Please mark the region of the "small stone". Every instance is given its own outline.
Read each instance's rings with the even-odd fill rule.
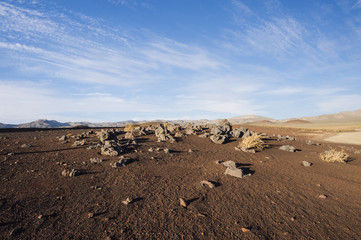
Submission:
[[[210,188],[215,188],[215,184],[213,184],[213,183],[209,181],[203,180],[202,182],[201,180],[201,185],[202,187],[207,186]]]
[[[133,199],[128,197],[128,198],[122,201],[123,204],[127,205],[133,202]]]
[[[236,168],[236,165],[234,161],[225,161],[227,162],[222,162],[222,163],[225,167],[232,168]]]
[[[12,237],[16,236],[22,232],[24,230],[20,227],[17,227],[13,229],[10,231],[10,236]]]
[[[242,227],[241,230],[243,233],[250,232],[250,230],[251,229],[247,228]]]
[[[25,144],[21,145],[21,148],[29,148],[33,145],[28,144]]]
[[[45,216],[41,215],[40,215],[36,218],[41,219]]]
[[[244,175],[242,169],[232,168],[227,168],[224,174],[239,178],[243,178]]]
[[[167,154],[171,151],[167,148],[166,147],[163,151]]]
[[[87,215],[88,219],[93,218],[94,217],[94,213],[89,212]]]
[[[218,160],[214,162],[217,164],[221,164],[223,162]]]
[[[180,207],[181,206],[185,208],[187,207],[187,203],[186,200],[182,199],[184,198],[179,198],[180,203]]]
[[[9,156],[13,156],[15,154],[11,152],[11,153],[6,154]]]
[[[307,161],[303,161],[302,164],[302,165],[306,167],[309,167],[313,164]]]
[[[241,148],[241,149],[243,152],[252,153],[256,153],[256,150],[254,149]]]
[[[103,162],[102,159],[96,158],[90,158],[90,162],[93,163],[102,163]]]
[[[326,197],[328,196],[321,194],[323,195],[319,195],[319,198],[324,199],[328,198]]]
[[[296,151],[295,147],[288,145],[284,145],[282,146],[278,149],[285,151],[292,152],[296,152]]]
[[[66,169],[62,171],[62,176],[67,177],[67,176],[72,177],[74,177],[80,175],[80,172],[74,169],[70,170],[72,171],[68,170],[66,170]]]
[[[189,153],[193,153],[193,150],[191,149],[188,150]]]
[[[290,219],[291,221],[295,221],[296,218],[295,217],[291,217]]]

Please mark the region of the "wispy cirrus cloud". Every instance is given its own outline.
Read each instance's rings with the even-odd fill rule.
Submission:
[[[87,22],[83,23],[72,19],[67,16],[62,16],[54,21],[52,17],[40,12],[24,9],[4,3],[0,5],[0,15],[3,20],[0,25],[2,32],[9,36],[16,33],[27,36],[31,36],[31,40],[19,42],[21,38],[14,40],[7,38],[1,38],[0,48],[8,51],[9,60],[15,63],[22,62],[22,69],[26,71],[36,70],[38,74],[49,74],[53,77],[84,83],[93,83],[126,86],[159,81],[163,74],[162,69],[179,68],[194,71],[204,68],[215,68],[222,65],[210,57],[209,53],[203,49],[194,46],[186,45],[168,39],[151,36],[144,32],[139,32],[133,37],[120,37],[110,29],[99,27],[97,21],[82,17]],[[76,33],[79,28],[83,32],[85,28],[91,30],[86,34],[92,36],[88,38]],[[45,64],[46,68],[35,68],[40,64]],[[108,38],[109,43],[103,44],[103,38]],[[39,44],[43,39],[47,40],[45,44]]]
[[[104,121],[132,119],[177,118],[221,118],[245,114],[259,114],[273,117],[298,116],[312,109],[316,112],[340,108],[343,103],[345,107],[357,106],[344,100],[357,100],[359,95],[355,91],[360,74],[356,36],[351,41],[314,28],[307,21],[300,19],[283,9],[279,2],[269,1],[259,3],[268,14],[263,14],[245,1],[232,0],[226,3],[236,7],[231,28],[225,28],[223,37],[199,40],[194,44],[144,29],[120,26],[78,12],[54,7],[48,8],[32,7],[28,4],[15,4],[11,1],[0,3],[0,70],[5,73],[0,78],[0,104],[2,113],[0,121],[8,122],[33,120],[37,118],[55,118],[59,120],[91,120]],[[115,5],[141,8],[140,1],[111,1]],[[351,85],[342,86],[340,78]]]

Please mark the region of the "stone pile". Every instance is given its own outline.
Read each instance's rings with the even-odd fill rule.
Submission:
[[[168,141],[172,143],[176,142],[176,141],[173,136],[172,136],[167,128],[162,124],[160,124],[155,130],[155,134],[158,138],[158,142],[163,142]]]
[[[211,132],[210,140],[215,143],[218,144],[223,144],[227,142],[231,136],[230,133],[232,130],[232,125],[227,121],[229,120],[224,119],[216,126],[212,128],[210,134]]]

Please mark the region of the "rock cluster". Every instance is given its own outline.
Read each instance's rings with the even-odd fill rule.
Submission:
[[[222,163],[226,168],[226,170],[224,174],[239,178],[243,178],[244,175],[242,169],[238,169],[236,166],[235,162],[233,161],[227,161]]]
[[[70,170],[65,169],[65,170],[62,171],[62,176],[67,177],[74,177],[80,175],[80,172],[79,171],[74,169]]]
[[[296,152],[296,151],[295,147],[288,145],[284,145],[282,146],[278,149],[285,151],[292,152]]]
[[[158,138],[158,142],[163,142],[168,141],[172,143],[176,142],[176,141],[173,136],[172,136],[167,128],[162,124],[160,124],[155,130],[155,134]]]

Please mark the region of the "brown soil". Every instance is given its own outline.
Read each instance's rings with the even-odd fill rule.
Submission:
[[[7,239],[361,239],[361,204],[360,200],[361,178],[361,156],[352,153],[360,148],[349,144],[344,147],[353,160],[346,164],[326,163],[319,160],[319,154],[331,147],[338,148],[339,144],[324,143],[320,146],[307,145],[305,137],[295,130],[277,130],[269,128],[251,127],[254,131],[298,137],[296,141],[270,139],[266,141],[270,148],[254,154],[234,150],[238,139],[223,145],[214,144],[210,140],[193,136],[182,137],[177,143],[157,143],[154,135],[138,137],[139,145],[136,150],[124,155],[135,160],[128,165],[116,169],[109,166],[120,158],[99,155],[99,149],[87,150],[86,146],[72,147],[73,138],[66,145],[58,141],[57,137],[69,133],[78,134],[85,130],[62,130],[0,133],[0,169],[1,173],[0,200],[0,239]],[[215,164],[216,160],[223,161],[234,160],[244,171],[253,174],[241,179],[224,175],[225,166]],[[80,176],[62,177],[61,171],[72,168],[83,171]],[[170,148],[171,154],[147,152],[150,147]],[[292,153],[279,150],[279,145],[291,145],[302,151]],[[202,179],[216,183],[215,189],[201,186]],[[93,164],[88,160],[93,157],[103,158],[103,163]],[[133,203],[126,205],[121,202],[128,197],[135,199]],[[313,163],[311,167],[301,166],[303,159]],[[180,206],[179,197],[187,201],[187,208]],[[96,141],[95,135],[91,135],[86,141]],[[21,148],[24,143],[31,144],[31,148]],[[327,195],[324,200],[319,195]]]

